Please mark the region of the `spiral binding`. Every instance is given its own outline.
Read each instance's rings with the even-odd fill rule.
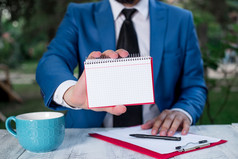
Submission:
[[[111,59],[111,58],[94,59],[88,59],[83,63],[86,65],[91,64],[95,64],[110,63],[121,62],[130,61],[134,61],[147,60],[152,58],[150,56],[146,56],[142,57],[138,56],[134,57],[133,54],[128,57],[124,58]]]

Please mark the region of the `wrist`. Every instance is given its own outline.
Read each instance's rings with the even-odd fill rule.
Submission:
[[[189,120],[191,126],[193,120],[192,119],[191,115],[186,111],[180,108],[173,108],[170,110],[177,111],[178,111],[182,113],[189,119]]]

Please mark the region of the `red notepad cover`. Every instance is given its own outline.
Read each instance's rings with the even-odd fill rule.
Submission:
[[[176,151],[171,153],[165,154],[161,154],[150,150],[133,144],[123,141],[109,137],[105,136],[95,133],[90,133],[89,135],[91,136],[105,141],[122,147],[138,152],[155,158],[161,159],[165,159],[173,157],[179,155],[195,151],[211,147],[228,142],[225,140],[221,140],[217,142],[213,143],[210,143],[210,145],[197,149],[184,152],[180,152]]]

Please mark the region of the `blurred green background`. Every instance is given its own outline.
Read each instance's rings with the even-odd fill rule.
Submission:
[[[28,112],[50,110],[44,106],[40,93],[40,90],[35,81],[35,72],[38,61],[46,49],[47,45],[54,36],[58,26],[63,17],[67,7],[68,3],[73,2],[81,3],[91,1],[89,0],[72,1],[62,0],[1,0],[0,5],[0,19],[1,23],[0,28],[0,128],[5,128],[4,123],[5,118],[10,116]],[[209,92],[207,103],[203,115],[197,124],[228,124],[238,122],[238,60],[237,56],[238,48],[238,0],[164,0],[164,2],[183,8],[191,10],[194,16],[194,22],[196,26],[204,62],[205,76]],[[10,92],[11,96],[6,95],[6,90]]]

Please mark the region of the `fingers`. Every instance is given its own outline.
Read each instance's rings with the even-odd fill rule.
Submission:
[[[165,110],[157,117],[154,123],[151,134],[154,135],[156,135],[158,132],[159,130],[159,135],[164,136],[173,136],[176,131],[177,131],[179,127],[182,127],[182,135],[186,135],[188,133],[190,126],[190,121],[188,117],[183,113],[178,111],[169,110]],[[145,127],[148,125],[144,126]]]
[[[127,109],[126,106],[122,105],[118,105],[114,107],[102,108],[95,108],[91,110],[98,111],[105,111],[111,114],[116,115],[120,115],[126,112]]]
[[[127,51],[123,49],[119,49],[115,51],[111,50],[107,50],[102,53],[99,51],[94,51],[89,54],[88,59],[93,59],[102,57],[106,57],[109,58],[107,57],[114,59],[121,57],[124,58],[128,56],[129,56],[129,55],[128,51]]]
[[[102,56],[108,57],[114,59],[121,57],[123,58],[129,56],[129,54],[126,50],[122,49],[119,49],[115,51],[111,50],[107,50],[102,53]]]
[[[112,107],[106,110],[107,112],[112,114],[115,115],[119,116],[120,115],[126,112],[127,108],[125,107],[127,106],[121,105],[113,107]]]
[[[175,132],[176,132],[183,120],[183,118],[182,117],[177,115],[177,117],[176,115],[173,121],[172,125],[169,131],[168,132],[168,136],[173,136]]]
[[[94,51],[90,53],[88,57],[88,59],[100,58],[99,57],[101,56],[101,52],[99,51]]]
[[[147,121],[145,124],[141,125],[141,129],[143,129],[143,130],[152,128],[156,119],[155,117],[154,119]]]
[[[189,132],[190,125],[190,120],[188,121],[189,120],[185,120],[183,123],[183,126],[182,133],[180,134],[185,135]]]
[[[107,50],[103,52],[101,56],[106,57],[108,57],[114,59],[118,58],[119,54],[118,56],[118,53],[117,53],[112,50]]]
[[[129,55],[128,51],[127,51],[123,49],[119,49],[114,52],[118,53],[119,57],[125,58],[125,57],[129,56]]]
[[[166,136],[168,132],[168,131],[173,123],[174,121],[175,114],[169,114],[164,121],[162,126],[161,127],[159,134],[162,136]]]
[[[169,113],[168,110],[164,110],[158,117],[155,122],[153,126],[152,130],[151,134],[152,132],[152,135],[156,135],[158,132],[158,131],[160,128],[168,113]]]

